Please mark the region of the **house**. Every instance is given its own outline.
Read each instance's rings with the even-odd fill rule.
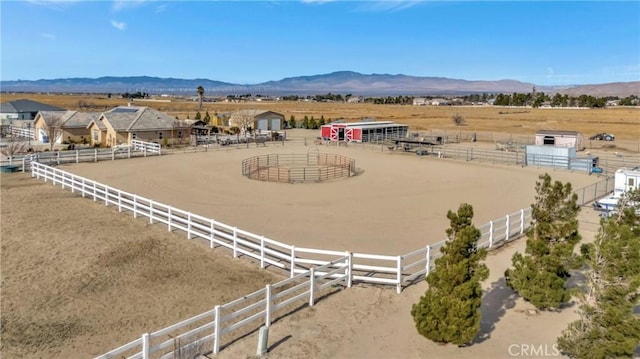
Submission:
[[[209,136],[212,131],[212,127],[204,121],[200,120],[194,120],[186,119],[188,120],[183,120],[184,124],[190,126],[191,131],[190,132],[191,135],[200,136]]]
[[[87,127],[92,121],[98,118],[101,114],[100,112],[56,111],[40,111],[36,116],[34,122],[34,140],[46,143],[50,141],[59,144],[64,142],[73,143],[89,143],[90,132]],[[51,140],[50,137],[55,134],[56,138]],[[53,129],[54,126],[57,130]]]
[[[13,122],[20,120],[34,120],[38,112],[43,111],[66,111],[65,109],[55,106],[50,105],[27,99],[21,99],[13,101],[0,103],[0,119],[3,125],[12,125],[20,127],[24,127],[22,124]]]
[[[423,106],[428,105],[428,99],[424,97],[417,97],[413,99],[413,105],[416,106]]]
[[[583,139],[583,135],[576,131],[541,130],[536,132],[535,139],[535,145],[541,146],[570,147],[575,147],[576,151],[580,151],[584,149]]]
[[[122,144],[131,144],[132,140],[136,139],[144,141],[158,143],[163,145],[188,143],[191,129],[189,124],[174,118],[165,113],[147,107],[127,106],[120,106],[103,113],[96,119],[91,121],[87,127],[90,133],[90,141],[91,145],[103,147],[111,147]]]
[[[234,126],[238,127],[243,131],[250,127],[255,130],[262,131],[279,131],[283,129],[284,121],[284,115],[275,112],[264,110],[241,110],[232,113],[229,118],[229,126],[234,127]]]

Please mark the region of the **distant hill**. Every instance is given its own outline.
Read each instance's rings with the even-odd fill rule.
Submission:
[[[332,93],[365,96],[396,96],[400,95],[421,96],[447,96],[477,93],[528,93],[535,87],[539,91],[551,94],[559,93],[572,95],[613,96],[625,97],[633,94],[640,95],[640,82],[631,82],[573,86],[542,86],[508,79],[495,81],[472,81],[439,77],[423,77],[403,75],[377,74],[365,74],[349,71],[340,71],[327,74],[292,77],[256,84],[236,84],[204,79],[187,79],[151,77],[145,76],[125,77],[78,78],[4,81],[0,81],[0,89],[4,92],[30,92],[131,93],[140,92],[155,94],[195,95],[195,89],[199,86],[203,86],[207,95],[259,94],[264,95],[308,95]]]

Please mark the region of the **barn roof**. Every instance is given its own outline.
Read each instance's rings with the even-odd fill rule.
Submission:
[[[539,130],[535,133],[537,134],[550,135],[576,135],[576,136],[580,133],[577,131],[572,131],[552,130]]]

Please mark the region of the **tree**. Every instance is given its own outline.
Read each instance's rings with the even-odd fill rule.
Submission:
[[[197,111],[194,118],[196,120],[201,120],[201,113],[198,111]]]
[[[436,270],[428,275],[426,279],[429,285],[428,289],[419,302],[413,305],[411,312],[416,328],[420,334],[433,341],[441,343],[451,343],[459,345],[465,345],[471,343],[479,332],[481,315],[480,311],[482,294],[481,281],[488,279],[489,271],[483,261],[486,257],[486,250],[477,248],[477,243],[481,235],[480,231],[472,225],[473,209],[470,204],[461,204],[456,214],[450,210],[446,215],[450,222],[450,227],[446,232],[449,239],[441,249],[442,257],[435,260]]]
[[[246,134],[251,132],[255,119],[254,115],[255,111],[249,110],[245,110],[236,112],[232,115],[233,119],[233,122],[240,130],[237,135],[239,140],[240,133],[244,134],[246,139]],[[249,145],[248,139],[246,142],[248,149]]]
[[[50,151],[53,151],[54,146],[56,142],[60,139],[62,135],[62,131],[63,117],[61,114],[44,114],[42,115],[44,127],[43,128],[48,138],[49,143],[50,147]]]
[[[296,128],[296,121],[295,116],[291,115],[290,120],[289,118],[288,126],[291,128]]]
[[[536,201],[532,206],[532,213],[531,226],[527,231],[527,238],[525,256],[517,251],[512,258],[513,268],[507,269],[505,273],[507,285],[539,309],[555,309],[570,299],[570,293],[566,287],[566,282],[570,275],[568,270],[577,264],[574,248],[581,238],[578,232],[578,223],[577,216],[580,209],[577,203],[577,195],[573,193],[571,183],[562,184],[558,181],[553,182],[548,173],[539,177],[540,181],[536,182]]]
[[[452,116],[452,122],[457,126],[462,126],[465,124],[465,120],[461,115],[457,114],[456,114]]]
[[[205,91],[203,87],[202,86],[198,86],[197,89],[198,98],[199,102],[199,110],[203,109],[202,108],[202,105],[204,93]]]
[[[578,297],[581,304],[578,310],[581,319],[571,323],[558,339],[558,347],[565,354],[573,358],[597,358],[632,357],[640,342],[640,316],[633,313],[640,297],[640,214],[640,190],[631,191],[620,201],[618,214],[602,220],[594,243],[582,246],[581,251],[588,267],[586,275],[587,281],[585,290],[580,292]]]

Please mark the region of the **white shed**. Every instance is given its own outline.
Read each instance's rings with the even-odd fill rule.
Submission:
[[[536,132],[535,141],[535,145],[541,145],[559,147],[574,147],[576,151],[580,151],[584,149],[583,138],[582,134],[576,131],[568,131],[546,130],[540,130]]]

